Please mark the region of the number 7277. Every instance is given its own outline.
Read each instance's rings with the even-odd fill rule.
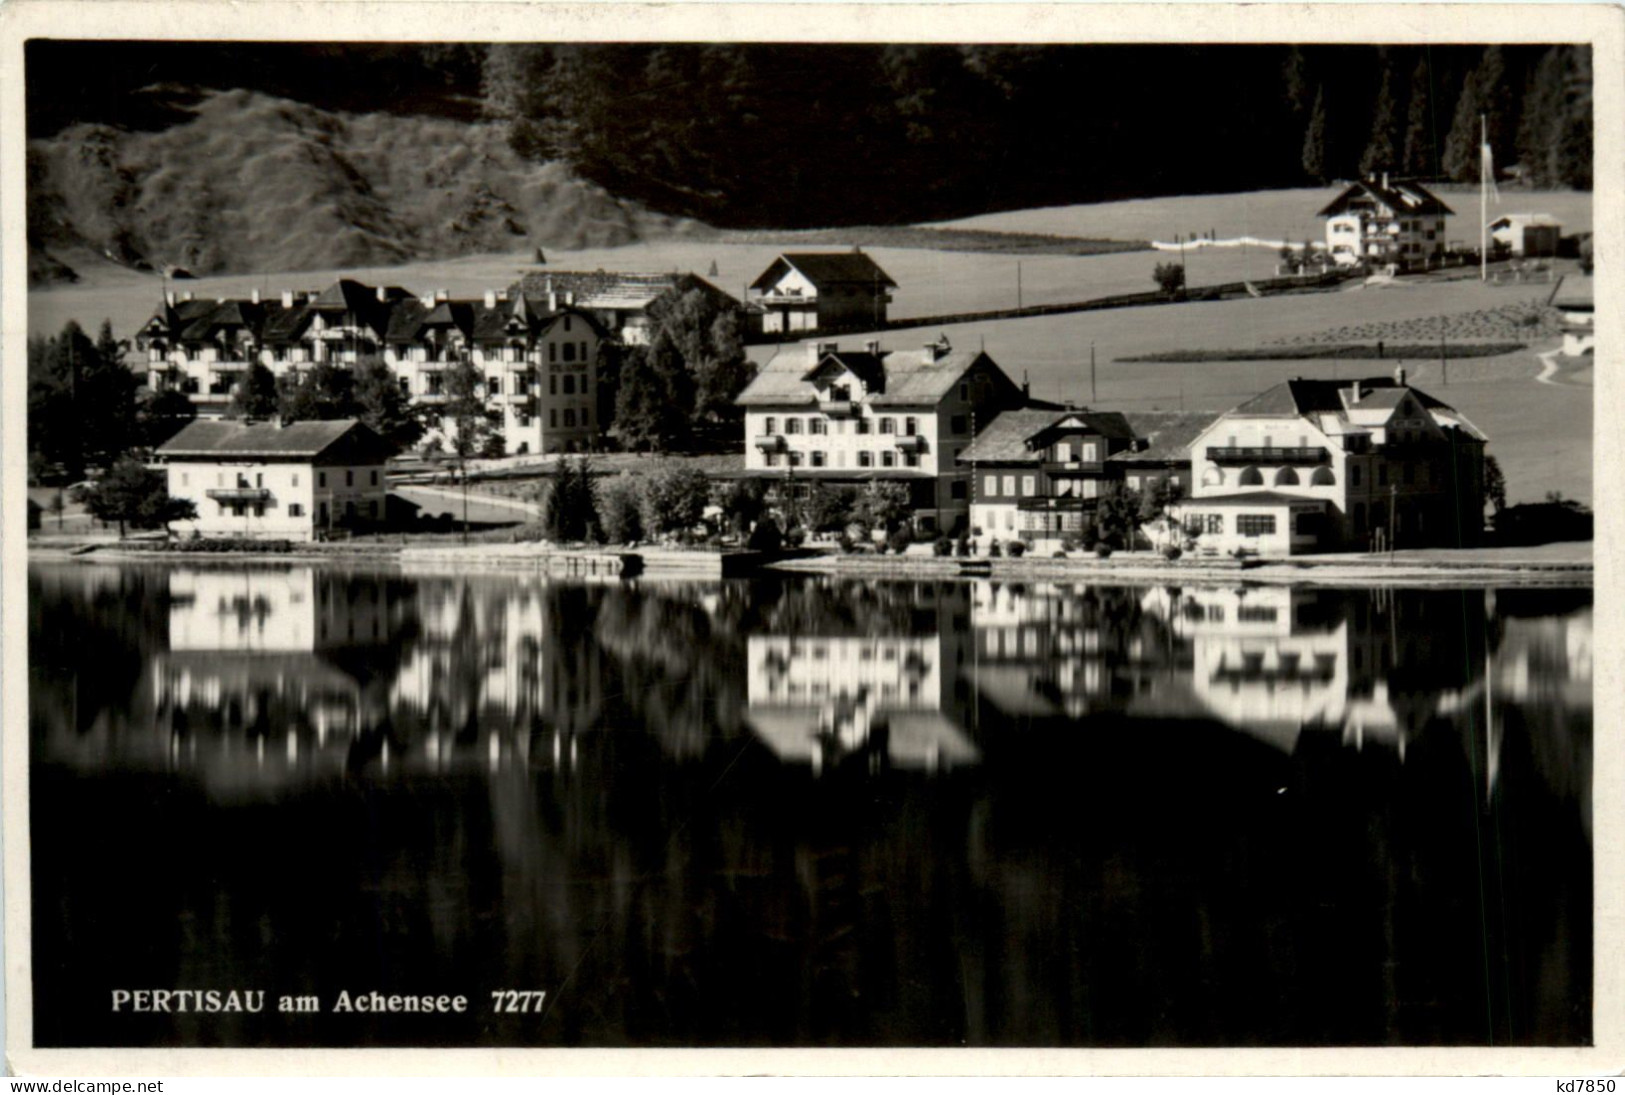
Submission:
[[[524,1014],[541,1012],[546,995],[546,991],[534,990],[493,990],[491,994],[492,998],[492,1011],[499,1013]]]

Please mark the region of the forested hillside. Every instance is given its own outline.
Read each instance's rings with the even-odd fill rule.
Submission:
[[[628,45],[377,46],[40,41],[27,45],[31,273],[53,277],[53,256],[84,245],[127,262],[182,265],[200,272],[383,263],[529,245],[623,242],[670,228],[659,215],[695,218],[717,226],[781,229],[931,221],[999,210],[1117,198],[1302,186],[1384,169],[1431,178],[1477,180],[1479,113],[1486,115],[1497,168],[1534,186],[1591,186],[1591,56],[1587,47],[1511,47]]]

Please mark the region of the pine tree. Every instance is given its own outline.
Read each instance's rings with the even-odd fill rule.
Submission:
[[[590,464],[586,457],[576,461],[564,456],[560,461],[551,478],[551,485],[543,511],[543,525],[550,539],[560,543],[600,539],[601,524]]]
[[[1464,82],[1442,158],[1442,171],[1448,177],[1459,182],[1475,182],[1479,177],[1482,134],[1486,132],[1497,164],[1503,163],[1510,151],[1506,135],[1511,123],[1511,100],[1502,48],[1498,45],[1485,48],[1479,64]],[[1480,114],[1485,117],[1481,127]]]
[[[267,418],[276,413],[279,400],[277,379],[268,367],[256,360],[236,383],[226,415],[231,418]]]
[[[1327,129],[1325,94],[1324,87],[1318,87],[1316,93],[1314,103],[1305,132],[1301,161],[1304,173],[1317,182],[1324,182],[1327,177],[1326,145]]]
[[[357,364],[354,374],[354,407],[357,417],[374,432],[400,449],[409,448],[421,438],[425,429],[420,415],[400,386],[398,379],[381,359],[369,357]]]
[[[1429,53],[1424,51],[1412,73],[1406,112],[1406,122],[1400,168],[1405,175],[1430,179],[1439,173],[1439,146],[1433,113],[1435,103],[1432,91],[1433,66]]]
[[[1373,110],[1372,130],[1359,164],[1361,174],[1396,169],[1399,165],[1400,125],[1401,114],[1395,86],[1396,76],[1394,63],[1390,60],[1383,67],[1379,90]]]

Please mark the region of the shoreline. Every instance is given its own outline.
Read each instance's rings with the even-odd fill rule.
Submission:
[[[1380,559],[1345,556],[1300,556],[1287,559],[1168,561],[1148,555],[1116,555],[1110,558],[1011,558],[819,554],[766,558],[755,553],[615,548],[544,549],[530,544],[413,545],[381,544],[369,549],[314,547],[286,552],[199,552],[126,549],[114,543],[102,545],[29,545],[29,563],[73,562],[103,564],[150,563],[168,565],[234,566],[274,564],[396,568],[430,571],[539,571],[564,577],[583,574],[582,561],[626,557],[638,559],[637,578],[722,578],[725,574],[804,575],[920,580],[1075,581],[1134,584],[1269,584],[1363,586],[1499,586],[1594,587],[1594,561],[1527,557],[1498,560],[1472,556]],[[613,578],[595,565],[590,572],[602,578]]]

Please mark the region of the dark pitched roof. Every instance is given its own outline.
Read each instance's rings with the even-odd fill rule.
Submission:
[[[1402,216],[1455,215],[1453,211],[1435,195],[1419,183],[1412,180],[1388,180],[1387,186],[1376,180],[1363,180],[1354,182],[1320,212],[1319,216],[1328,217],[1338,215],[1358,199],[1368,198]]]
[[[191,422],[155,451],[162,458],[192,457],[318,457],[345,441],[364,451],[373,450],[380,461],[387,455],[387,445],[377,434],[355,419],[326,421],[304,421],[285,426],[268,423],[247,424],[217,420],[198,420]]]
[[[590,272],[574,271],[541,271],[528,274],[508,288],[508,296],[512,299],[524,297],[544,304],[550,291],[560,296],[573,295],[574,306],[578,308],[637,311],[651,309],[666,299],[698,289],[727,306],[740,307],[738,300],[694,273],[630,273],[599,270]]]
[[[885,379],[884,356],[865,351],[838,351],[824,356],[804,374],[804,379],[811,380],[820,372],[837,364],[860,379],[869,391],[878,392],[884,389]]]
[[[959,456],[959,462],[1014,463],[1035,463],[1039,461],[1038,447],[1042,447],[1042,436],[1068,419],[1080,419],[1094,432],[1108,438],[1127,439],[1135,436],[1123,413],[1112,412],[1025,407],[1002,412],[980,432]]]
[[[791,268],[797,270],[816,286],[843,284],[860,284],[866,286],[896,287],[896,282],[866,254],[861,252],[786,253],[779,256],[752,284],[751,288],[762,289],[776,282]]]
[[[1011,391],[1019,391],[991,358],[979,350],[950,350],[939,355],[918,350],[884,352],[878,358],[885,380],[876,392],[876,386],[866,384],[870,389],[869,404],[875,406],[905,406],[928,407],[936,405],[966,373],[984,361]],[[800,347],[789,347],[780,351],[764,366],[735,401],[744,406],[795,406],[815,402],[816,392],[808,378],[809,364]]]
[[[313,315],[308,303],[300,302],[297,298],[291,307],[284,307],[278,302],[269,305],[261,332],[262,340],[269,344],[275,344],[295,341],[306,331]]]
[[[424,319],[430,310],[422,301],[415,298],[396,301],[391,308],[386,326],[385,341],[389,343],[405,343],[414,341],[418,336]]]
[[[1181,461],[1189,459],[1189,447],[1196,437],[1217,419],[1218,414],[1214,412],[1126,412],[1125,417],[1135,436],[1143,440],[1143,447],[1121,451],[1108,458],[1112,461],[1125,463]]]
[[[1297,378],[1276,385],[1238,406],[1232,414],[1295,416],[1322,413],[1338,413],[1347,409],[1345,396],[1355,382],[1326,379],[1309,379]],[[1381,407],[1398,403],[1400,384],[1392,377],[1373,377],[1358,380],[1362,394],[1361,405]],[[1410,391],[1425,408],[1453,410],[1449,405],[1425,392],[1411,386]]]

